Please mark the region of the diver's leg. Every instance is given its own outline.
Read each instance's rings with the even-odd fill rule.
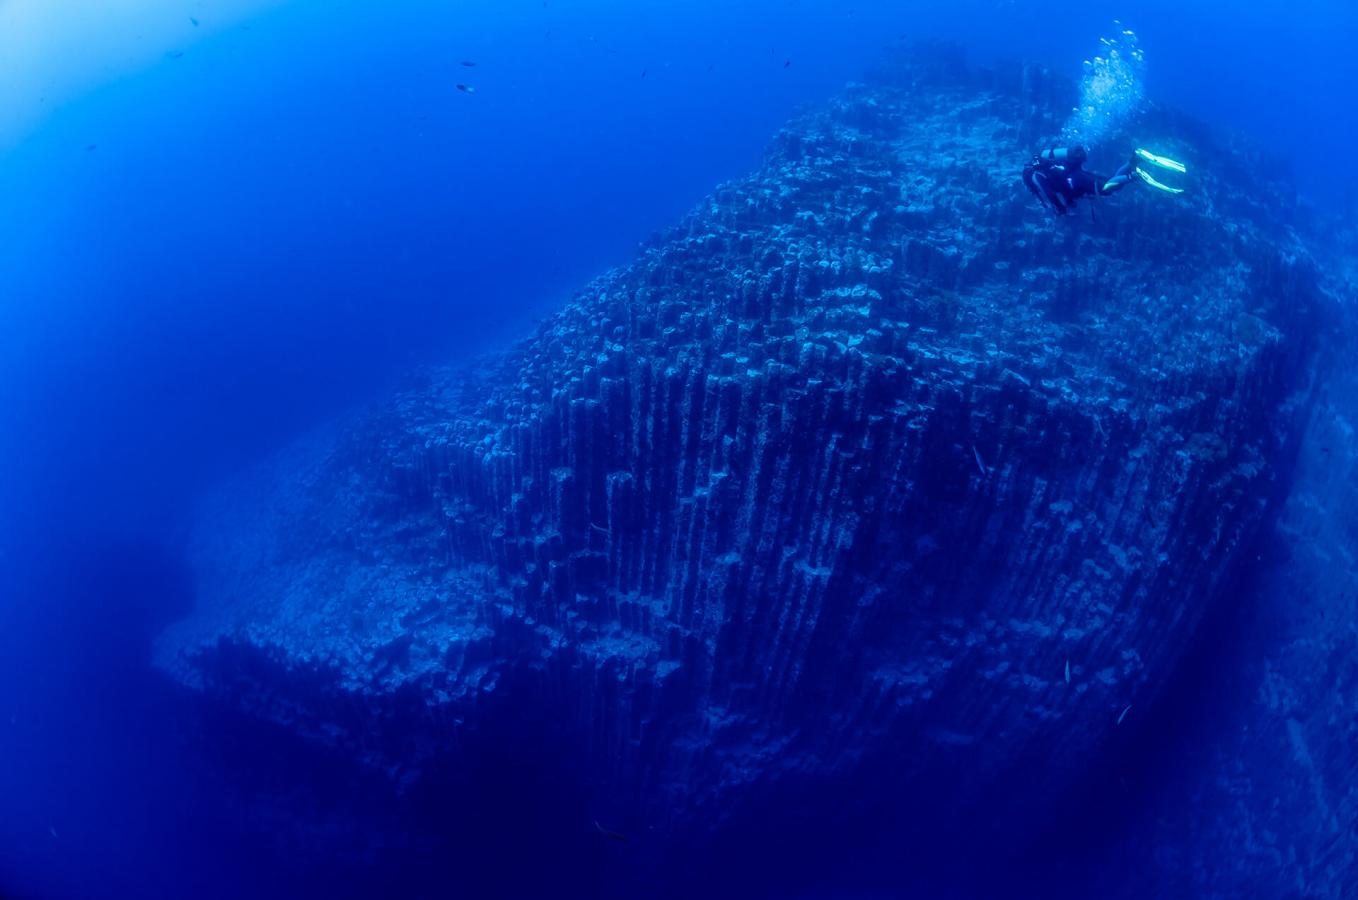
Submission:
[[[1113,176],[1102,183],[1098,190],[1099,194],[1107,196],[1119,190],[1136,180],[1135,172],[1136,168],[1134,161],[1130,161],[1119,168]]]

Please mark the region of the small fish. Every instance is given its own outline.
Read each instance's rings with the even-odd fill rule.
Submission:
[[[972,446],[974,457],[978,468],[983,478],[988,477],[988,470],[984,463],[980,454],[975,445]]]
[[[58,833],[54,826],[49,826],[49,832],[54,839],[60,838]]]
[[[784,69],[789,68],[792,64],[790,60],[786,60],[784,64]]]
[[[472,68],[477,66],[477,62],[472,60],[461,60],[460,65],[464,67]]]
[[[628,838],[623,834],[603,828],[596,819],[594,823],[597,830],[609,840],[620,843],[628,843]]]
[[[1066,684],[1069,684],[1071,680],[1071,670],[1069,661],[1067,658],[1065,665],[1065,670],[1064,675]]]
[[[1121,725],[1126,716],[1132,707],[1132,705],[1130,704],[1123,709],[1118,718],[1116,724]]]
[[[648,70],[644,69],[640,77],[643,79],[647,78]]]
[[[97,145],[91,144],[86,147],[87,152],[96,150]]]
[[[168,58],[173,59],[181,59],[184,55],[184,51],[175,51],[167,53]]]
[[[456,85],[457,90],[469,94],[476,94],[476,87],[460,83]]]
[[[195,18],[191,17],[190,20],[194,27],[199,27],[199,21]]]

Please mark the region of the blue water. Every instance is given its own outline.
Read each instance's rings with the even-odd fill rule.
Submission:
[[[237,16],[226,3],[184,1],[127,11],[128,35],[81,39],[138,46],[137,63],[111,61],[72,89],[58,84],[0,147],[0,741],[0,891],[35,897],[279,897],[345,891],[263,839],[229,776],[231,752],[207,757],[181,739],[181,703],[147,663],[151,637],[192,604],[192,580],[181,555],[196,499],[208,488],[338,413],[388,392],[411,368],[498,347],[603,269],[627,262],[639,241],[684,213],[720,181],[755,168],[767,139],[802,104],[826,100],[897,39],[957,39],[974,59],[1033,58],[1077,79],[1117,17],[1134,30],[1145,58],[1143,94],[1262,143],[1314,205],[1337,209],[1354,202],[1353,148],[1358,146],[1358,14],[1350,2],[1102,3],[683,0],[667,3],[553,0],[377,3],[294,0]],[[0,104],[28,104],[48,83],[14,77],[27,56],[0,53]],[[34,17],[57,36],[82,4],[51,1]],[[85,65],[79,43],[59,43],[44,72]],[[247,755],[253,779],[287,781],[286,763]],[[0,49],[51,39],[34,30],[0,34]]]

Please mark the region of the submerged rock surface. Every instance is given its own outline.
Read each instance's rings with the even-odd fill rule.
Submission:
[[[1022,847],[1046,825],[1050,811],[1156,707],[1207,615],[1234,601],[1243,558],[1285,494],[1314,393],[1313,351],[1329,294],[1289,218],[1285,187],[1263,180],[1246,154],[1168,113],[1147,118],[1138,136],[1203,172],[1181,201],[1131,189],[1068,221],[1045,219],[1019,182],[1017,170],[1068,109],[1062,89],[1036,69],[975,72],[949,51],[906,54],[776,136],[758,173],[725,185],[629,264],[595,281],[515,348],[476,367],[432,371],[397,396],[226,487],[204,510],[195,546],[200,607],[159,641],[159,664],[202,694],[297,733],[411,789],[455,770],[467,744],[544,740],[588,785],[579,822],[633,836],[637,858],[654,859],[777,816],[788,833],[870,833],[902,842],[901,869],[928,868],[965,840],[970,855]]]

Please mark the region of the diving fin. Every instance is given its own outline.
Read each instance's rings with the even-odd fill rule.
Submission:
[[[1160,182],[1154,178],[1142,168],[1138,167],[1134,170],[1137,176],[1146,184],[1151,187],[1170,194],[1180,194],[1185,193],[1183,189],[1171,187]]]
[[[1169,158],[1155,154],[1143,148],[1136,148],[1135,155],[1140,159],[1157,167],[1182,174],[1186,174],[1186,166],[1182,163]]]

